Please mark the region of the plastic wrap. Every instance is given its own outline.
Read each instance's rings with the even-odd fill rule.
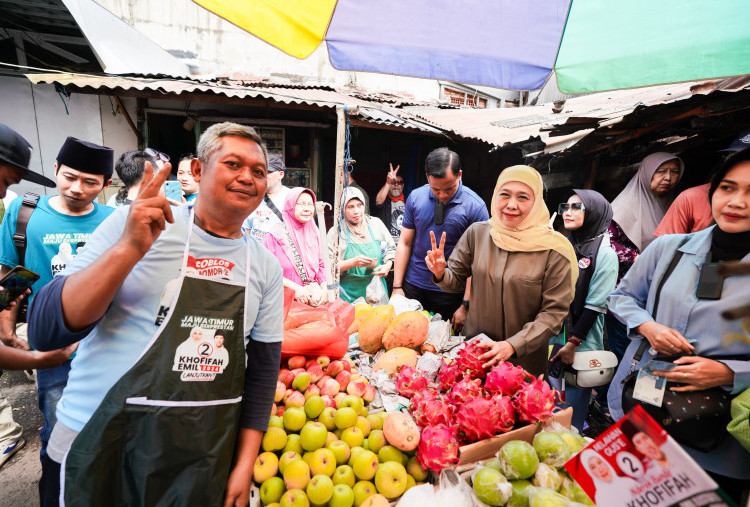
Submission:
[[[286,358],[296,355],[304,355],[308,357],[316,357],[323,354],[333,359],[339,359],[346,353],[349,343],[349,335],[347,331],[354,320],[355,314],[354,306],[340,299],[316,308],[294,301],[289,302],[289,309],[285,308],[286,316],[284,320],[284,337],[282,345],[282,358]]]

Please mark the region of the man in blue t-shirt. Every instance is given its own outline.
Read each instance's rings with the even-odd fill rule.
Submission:
[[[428,183],[413,191],[407,200],[395,259],[393,295],[399,294],[419,301],[426,310],[441,314],[444,319],[450,318],[457,333],[461,331],[467,315],[470,286],[469,281],[464,294],[451,294],[443,292],[431,282],[432,274],[426,266],[425,257],[431,246],[430,231],[440,241],[442,234],[446,234],[445,255],[447,259],[464,232],[472,223],[489,219],[486,204],[478,195],[461,182],[462,173],[458,154],[444,147],[432,151],[426,158],[425,167]]]
[[[100,223],[114,210],[94,202],[101,191],[109,185],[113,169],[113,150],[68,136],[59,153],[55,167],[56,181],[59,195],[41,197],[27,224],[25,260],[20,259],[13,237],[17,229],[17,221],[23,198],[16,199],[9,206],[0,229],[0,277],[17,265],[22,265],[41,276],[32,287],[30,299],[57,274],[63,270],[84,247],[87,240]],[[70,360],[58,367],[37,372],[39,406],[44,416],[44,424],[40,433],[42,443],[41,456],[45,455],[50,432],[56,420],[55,409],[67,381],[70,364]],[[0,333],[5,343],[13,343],[16,347],[28,349],[28,345],[16,336],[17,309],[0,313]]]
[[[55,187],[55,182],[28,169],[32,153],[32,147],[22,136],[6,125],[0,123],[0,199],[5,198],[7,187],[11,184],[26,180],[48,187]],[[68,348],[45,353],[37,351],[29,351],[25,341],[21,342],[22,348],[16,347],[19,343],[10,340],[5,344],[4,336],[0,336],[4,340],[0,347],[0,369],[12,369],[47,368],[57,366],[68,359],[72,350]],[[13,418],[13,410],[0,391],[0,467],[9,460],[25,443],[22,433],[23,429]],[[7,311],[12,310],[8,306]]]

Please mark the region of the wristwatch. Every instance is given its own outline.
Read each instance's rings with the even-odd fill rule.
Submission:
[[[463,300],[461,304],[468,310],[469,309],[470,301],[468,300]]]

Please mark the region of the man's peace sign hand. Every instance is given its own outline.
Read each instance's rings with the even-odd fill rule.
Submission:
[[[446,264],[446,260],[444,254],[444,249],[446,238],[446,232],[442,233],[439,247],[436,243],[436,239],[433,231],[430,231],[430,236],[432,249],[428,251],[425,260],[427,267],[434,275],[437,281],[442,281],[445,272]]]
[[[387,175],[387,183],[392,184],[396,183],[397,173],[400,167],[400,165],[399,165],[394,169],[391,162],[389,165],[390,169]]]
[[[166,222],[173,223],[174,220],[170,206],[161,189],[171,171],[171,166],[168,162],[163,169],[155,173],[150,162],[145,162],[144,174],[138,195],[131,205],[122,239],[127,245],[137,251],[142,256],[146,254],[160,234],[166,227]]]

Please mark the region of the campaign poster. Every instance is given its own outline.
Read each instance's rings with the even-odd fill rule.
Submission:
[[[597,505],[602,506],[644,507],[679,506],[729,506],[717,492],[718,485],[641,406],[636,407],[565,464],[565,468]]]

